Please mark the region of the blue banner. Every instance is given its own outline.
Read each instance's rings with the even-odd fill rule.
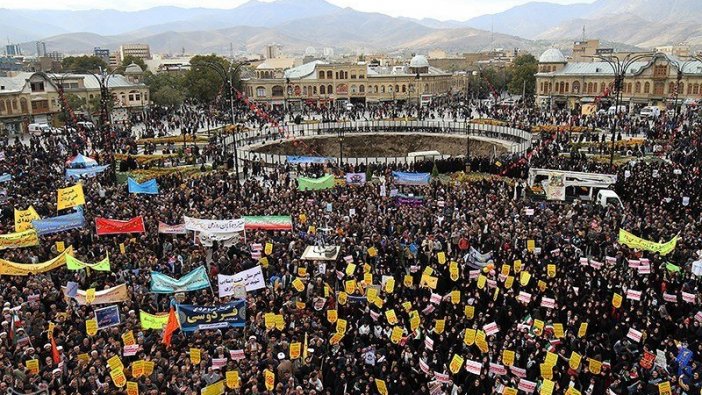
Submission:
[[[106,170],[110,166],[105,164],[104,166],[97,166],[86,168],[77,168],[73,169],[71,168],[67,168],[65,178],[72,178],[77,179],[83,177],[92,177]]]
[[[0,176],[0,183],[2,183],[7,182],[12,180],[12,176],[9,174],[5,173],[1,175]]]
[[[184,332],[192,332],[196,330],[219,329],[234,327],[244,327],[246,324],[246,307],[245,300],[237,300],[226,304],[215,306],[206,306],[186,305],[182,304],[176,305],[180,325],[180,329]]]
[[[425,185],[429,184],[431,176],[430,173],[419,173],[397,172],[393,171],[392,174],[394,180],[396,184],[407,185]]]
[[[681,347],[678,354],[676,358],[678,365],[678,375],[687,374],[689,364],[693,358],[694,354],[692,351],[685,347]],[[690,374],[691,376],[691,371]]]
[[[201,266],[196,269],[183,276],[177,280],[169,276],[159,272],[151,271],[151,292],[156,293],[172,293],[193,291],[209,287],[211,285],[204,266]]]
[[[156,179],[152,179],[144,182],[140,184],[130,177],[128,179],[128,189],[129,193],[140,194],[159,194],[159,188]]]
[[[319,157],[297,156],[287,156],[287,163],[292,164],[311,164],[309,163],[322,164],[331,161],[331,158]]]
[[[60,216],[36,220],[32,221],[32,225],[37,232],[38,235],[43,236],[78,228],[84,227],[85,223],[85,219],[82,210],[80,211]]]
[[[98,309],[94,311],[98,329],[102,329],[110,327],[119,325],[121,321],[120,317],[119,306],[117,305],[112,305],[104,308]]]

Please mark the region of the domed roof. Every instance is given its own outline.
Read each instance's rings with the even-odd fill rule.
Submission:
[[[550,48],[543,53],[539,58],[539,63],[566,63],[566,58],[559,49],[554,48]]]
[[[429,67],[429,63],[426,57],[422,55],[415,55],[411,60],[409,66],[409,67],[414,68],[427,68]]]
[[[128,74],[139,74],[143,73],[143,71],[140,66],[134,63],[132,63],[125,68],[125,73]]]

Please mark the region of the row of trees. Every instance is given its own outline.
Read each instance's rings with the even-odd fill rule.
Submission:
[[[499,67],[489,67],[483,68],[477,76],[469,75],[467,90],[469,95],[481,98],[490,97],[497,92],[498,95],[506,92],[516,95],[520,95],[524,93],[528,101],[536,93],[536,79],[535,75],[538,69],[538,61],[532,54],[526,54],[517,56],[509,67],[497,68]]]

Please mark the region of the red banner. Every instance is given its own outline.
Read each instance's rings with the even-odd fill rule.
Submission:
[[[128,220],[120,220],[108,219],[99,217],[95,219],[97,235],[123,234],[128,233],[145,233],[145,229],[143,217],[139,216]]]

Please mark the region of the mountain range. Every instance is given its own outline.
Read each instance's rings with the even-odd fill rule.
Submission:
[[[479,16],[471,19],[443,21],[432,19],[394,18],[384,14],[363,12],[337,6],[323,0],[280,0],[269,2],[252,0],[232,9],[157,7],[139,11],[96,10],[74,11],[0,9],[0,37],[22,43],[23,53],[34,54],[36,40],[44,41],[49,51],[55,50],[69,54],[91,52],[93,47],[116,49],[120,44],[140,42],[149,44],[155,53],[229,53],[230,44],[235,51],[260,52],[266,44],[275,43],[283,45],[286,51],[301,53],[308,47],[329,47],[360,52],[386,51],[423,52],[433,49],[442,49],[452,52],[470,52],[498,48],[519,48],[536,53],[553,45],[569,49],[573,40],[582,38],[584,28],[587,37],[601,39],[621,48],[650,47],[687,41],[694,45],[702,43],[702,27],[695,22],[702,14],[702,0],[598,0],[588,3],[563,5],[541,2],[527,3],[496,14]]]

